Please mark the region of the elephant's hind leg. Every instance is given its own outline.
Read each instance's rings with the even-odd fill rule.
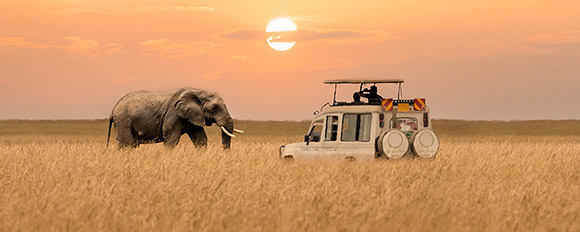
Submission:
[[[118,148],[136,148],[138,145],[136,138],[131,127],[129,126],[117,126],[116,129],[118,145]]]
[[[203,127],[199,127],[194,125],[188,125],[186,128],[186,132],[195,146],[196,147],[198,148],[207,146],[207,136]]]

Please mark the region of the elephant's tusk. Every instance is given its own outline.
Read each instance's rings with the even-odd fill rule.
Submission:
[[[231,133],[223,126],[221,126],[222,131],[226,134],[231,137],[237,137]]]
[[[234,127],[234,132],[239,133],[244,133],[244,131],[243,130],[235,129]]]

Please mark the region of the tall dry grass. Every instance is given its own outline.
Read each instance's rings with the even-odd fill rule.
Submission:
[[[278,145],[300,140],[308,124],[304,122],[238,122],[236,126],[248,132],[233,139],[232,151],[221,151],[218,128],[210,128],[208,149],[195,150],[185,135],[177,148],[170,150],[159,144],[142,146],[134,150],[105,149],[106,121],[0,121],[0,227],[4,231],[30,230],[53,231],[73,230],[78,231],[222,231],[327,231],[346,230],[375,231],[398,230],[425,231],[486,230],[547,231],[580,231],[580,137],[571,132],[518,135],[510,124],[498,126],[490,122],[461,122],[469,136],[462,136],[450,121],[433,122],[441,136],[442,147],[436,160],[407,159],[380,161],[367,163],[325,162],[285,163],[277,159]],[[544,122],[520,122],[531,126],[542,127]],[[489,124],[497,126],[493,136],[487,133]],[[569,126],[573,129],[579,121],[565,121]]]

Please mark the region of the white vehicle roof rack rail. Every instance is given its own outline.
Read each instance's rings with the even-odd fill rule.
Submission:
[[[372,85],[381,84],[396,84],[398,85],[398,89],[397,100],[401,100],[400,99],[402,95],[402,88],[401,84],[404,83],[404,79],[359,79],[353,78],[355,79],[342,79],[326,80],[322,82],[325,84],[333,84],[334,86],[334,92],[333,105],[336,104],[336,95],[337,85],[340,84],[360,84],[359,92],[360,91],[362,90],[362,86],[366,84],[374,84]]]
[[[327,84],[369,84],[388,83],[392,83],[397,84],[404,83],[404,79],[336,79],[332,80],[326,80],[322,83]]]

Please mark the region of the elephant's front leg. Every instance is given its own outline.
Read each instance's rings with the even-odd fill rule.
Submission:
[[[172,148],[176,146],[179,142],[181,136],[181,132],[173,131],[169,131],[165,133],[164,134],[164,146],[170,148]]]
[[[164,146],[170,148],[175,147],[179,142],[180,138],[183,133],[183,125],[179,122],[175,122],[173,123],[169,123],[165,124],[163,133],[164,141]]]
[[[197,125],[188,124],[186,127],[186,132],[195,146],[196,148],[205,147],[207,146],[207,136],[203,127],[195,126]]]

